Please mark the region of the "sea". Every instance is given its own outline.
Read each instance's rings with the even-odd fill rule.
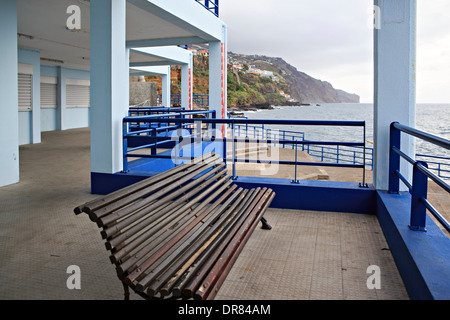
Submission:
[[[307,106],[283,106],[270,110],[266,109],[255,111],[250,111],[244,112],[244,116],[250,119],[274,119],[319,120],[360,121],[365,121],[366,125],[366,147],[373,147],[373,130],[374,108],[372,103],[362,103],[350,104],[340,103],[336,104],[320,103]],[[442,137],[446,139],[450,139],[450,104],[416,104],[416,128],[425,132]],[[277,126],[273,125],[272,129],[288,130],[304,132],[306,140],[362,142],[364,138],[363,133],[363,129],[359,127],[333,127],[311,126]],[[447,163],[446,169],[450,170],[450,150],[445,149],[416,138],[416,153],[444,157],[449,158],[448,160],[439,159],[439,162]]]

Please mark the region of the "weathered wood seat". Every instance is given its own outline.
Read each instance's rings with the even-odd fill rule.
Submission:
[[[79,206],[73,210],[77,214],[84,212],[101,228],[101,235],[110,254],[110,260],[116,267],[117,273],[125,288],[125,299],[129,299],[129,288],[146,299],[164,298],[205,299],[213,299],[249,237],[259,222],[263,222],[263,228],[271,229],[262,216],[276,194],[271,189],[257,188],[249,190],[238,187],[226,172],[225,165],[219,155],[208,154],[122,189]]]

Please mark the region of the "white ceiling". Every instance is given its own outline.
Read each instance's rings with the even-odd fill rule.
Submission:
[[[90,53],[90,10],[89,1],[67,0],[18,0],[18,45],[21,47],[39,50],[42,64],[51,65],[60,65],[65,67],[88,70]],[[158,11],[160,16],[150,13],[151,5],[147,0],[134,0],[127,3],[127,30],[126,35],[127,41],[133,41],[171,39],[188,39],[204,37],[205,32],[190,26],[188,21],[175,21],[174,17],[168,18],[169,14],[161,14],[160,8]],[[78,5],[81,10],[81,31],[71,31],[66,28],[66,20],[71,15],[66,13],[67,7],[74,4]],[[164,60],[160,57],[145,55],[134,52],[130,54],[130,62],[144,62],[161,64]],[[205,17],[210,18],[211,14],[204,9]],[[197,11],[197,6],[192,7]],[[194,2],[194,0],[181,0],[190,1]],[[205,38],[205,43],[209,40]],[[185,25],[188,27],[180,27]]]

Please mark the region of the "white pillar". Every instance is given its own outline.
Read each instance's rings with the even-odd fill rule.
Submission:
[[[389,144],[389,130],[391,122],[395,121],[410,126],[415,127],[416,79],[416,0],[375,0],[374,4],[379,7],[380,22],[374,32],[374,144],[374,185],[378,190],[388,190]],[[407,139],[403,134],[401,150],[412,157],[415,153],[415,147],[413,139]],[[401,172],[411,182],[412,176],[411,170],[405,170],[406,166],[401,165]]]
[[[223,24],[223,37],[222,41],[210,42],[209,45],[209,110],[215,110],[217,118],[227,118],[227,55],[226,26]],[[222,133],[224,133],[225,126],[222,125]]]
[[[193,57],[191,52],[189,58],[189,62],[181,65],[181,106],[185,108],[185,110],[193,110],[192,100],[193,80]]]
[[[0,41],[1,45],[0,74],[0,169],[0,186],[11,184],[19,181],[19,158],[18,97],[18,54],[17,31],[17,4],[16,0],[6,0],[0,2]]]
[[[166,74],[162,74],[162,101],[162,106],[166,107],[170,107],[171,99],[171,69],[169,65],[167,68],[167,72]]]
[[[90,112],[91,134],[91,172],[98,173],[114,173],[123,170],[122,151],[122,118],[127,115],[128,105],[129,75],[129,53],[125,46],[126,40],[126,0],[92,0],[90,11],[90,52],[91,108]]]

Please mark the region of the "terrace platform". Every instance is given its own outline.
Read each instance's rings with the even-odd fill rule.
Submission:
[[[74,129],[63,131],[43,132],[41,144],[20,146],[20,183],[0,188],[0,274],[3,281],[0,290],[0,300],[20,299],[123,299],[123,289],[109,260],[97,227],[84,216],[74,216],[73,207],[98,196],[90,194],[90,129]],[[321,300],[336,299],[340,300],[373,299],[384,300],[409,299],[376,216],[360,214],[290,210],[270,208],[265,216],[273,227],[271,231],[256,229],[215,299]],[[381,289],[369,290],[365,284],[369,276],[366,272],[368,265],[379,265],[381,272]],[[65,284],[70,275],[65,271],[69,265],[78,265],[81,271],[81,290],[69,290]],[[142,300],[139,296],[132,293],[130,299]]]

